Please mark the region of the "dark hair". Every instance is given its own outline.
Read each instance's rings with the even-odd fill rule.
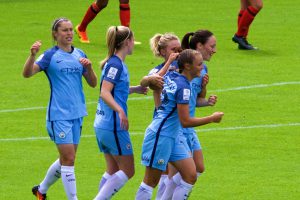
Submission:
[[[201,53],[195,50],[191,49],[186,49],[182,51],[179,55],[177,61],[178,61],[179,73],[183,73],[182,72],[184,69],[184,65],[187,64],[193,64],[194,59],[196,54],[200,54],[201,56]]]
[[[190,32],[184,35],[184,36],[182,40],[181,45],[183,49],[195,49],[197,48],[197,44],[200,43],[204,45],[208,40],[212,35],[213,37],[213,33],[208,30],[199,30],[195,32]]]

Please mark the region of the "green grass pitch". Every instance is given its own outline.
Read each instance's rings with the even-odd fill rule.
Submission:
[[[275,0],[277,1],[264,0],[264,7],[257,16],[250,29],[249,41],[261,49],[257,51],[239,51],[231,39],[236,29],[236,21],[240,1],[208,0],[187,0],[183,1],[165,0],[131,0],[131,27],[135,34],[136,40],[141,41],[142,45],[135,46],[134,53],[125,60],[129,67],[131,84],[137,85],[142,76],[162,61],[153,57],[149,47],[149,39],[156,33],[174,32],[181,38],[187,32],[199,29],[210,29],[217,38],[217,53],[208,64],[210,79],[208,94],[218,94],[218,102],[215,107],[198,109],[197,116],[204,116],[216,111],[223,111],[225,115],[221,124],[213,124],[196,128],[203,148],[206,170],[196,184],[190,197],[194,200],[293,200],[300,199],[300,97],[300,69],[299,27],[300,5],[298,1]],[[92,0],[74,0],[70,1],[56,0],[39,1],[35,0],[1,0],[0,35],[1,44],[0,49],[0,92],[1,96],[0,113],[0,200],[27,199],[34,199],[30,188],[42,180],[48,168],[58,155],[55,145],[49,141],[45,127],[45,116],[49,93],[48,81],[43,72],[29,79],[24,79],[21,74],[24,62],[29,54],[29,49],[34,41],[40,39],[43,44],[40,53],[53,45],[51,38],[51,24],[55,18],[65,16],[73,22],[74,26],[79,23]],[[84,84],[85,92],[89,115],[84,121],[83,133],[76,160],[76,175],[79,200],[92,200],[97,192],[98,184],[105,167],[103,156],[99,153],[93,130],[93,123],[99,89],[93,89]],[[135,156],[136,174],[113,199],[126,200],[133,199],[144,174],[144,168],[140,163],[141,146],[145,129],[152,119],[153,102],[150,92],[149,97],[134,95],[128,100],[130,129]],[[107,8],[95,18],[88,28],[91,45],[81,44],[74,34],[74,45],[84,50],[93,63],[93,68],[100,76],[99,63],[106,55],[105,34],[109,25],[119,25],[118,0],[111,0]],[[60,180],[47,193],[51,200],[67,199]]]

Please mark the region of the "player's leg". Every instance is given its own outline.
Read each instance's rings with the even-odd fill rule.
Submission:
[[[115,160],[111,154],[109,154],[105,153],[104,155],[106,162],[106,170],[102,177],[100,182],[99,185],[98,191],[100,191],[103,186],[107,181],[108,179],[112,177],[112,175],[116,173],[119,169],[119,168],[116,161]]]
[[[241,4],[241,9],[245,9],[244,10],[241,17],[240,17],[238,25],[238,29],[233,38],[231,39],[235,42],[239,44],[239,48],[241,49],[252,50],[257,49],[250,44],[248,43],[247,38],[249,30],[249,28],[258,12],[259,12],[263,5],[262,2],[262,0],[249,0],[245,2],[246,1],[242,0],[243,4]]]
[[[113,174],[111,176],[106,182],[103,186],[98,194],[95,199],[109,199],[122,188],[125,184],[134,174],[134,159],[133,155],[116,156],[114,155],[113,157],[118,166],[119,170]]]
[[[192,158],[186,158],[188,159],[180,160],[172,163],[176,167],[180,174],[182,178],[180,181],[179,185],[177,186],[173,195],[173,200],[178,200],[187,198],[193,187],[197,179],[196,168],[194,161]]]
[[[129,0],[119,0],[120,5],[119,10],[120,8],[119,12],[119,16],[121,24],[121,25],[129,27],[130,25],[130,17],[131,19],[130,13],[130,9]]]
[[[107,6],[108,2],[108,0],[97,0],[97,1],[91,4],[87,10],[80,24],[75,27],[75,31],[78,35],[82,43],[89,43],[89,38],[88,40],[86,29],[89,23],[96,17],[99,12]]]
[[[77,200],[77,196],[76,181],[74,164],[75,160],[75,156],[77,145],[69,144],[58,144],[57,147],[60,155],[61,167],[61,176],[65,191],[69,200]]]
[[[162,172],[162,170],[146,166],[145,174],[144,177],[143,181],[139,187],[139,188],[136,194],[136,200],[140,200],[151,199],[153,190],[157,185],[160,179]]]

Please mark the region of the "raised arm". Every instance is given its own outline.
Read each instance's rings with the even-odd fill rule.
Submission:
[[[36,41],[31,47],[30,52],[31,50],[31,53],[29,57],[27,59],[24,65],[23,70],[23,77],[28,78],[32,76],[38,72],[40,71],[40,67],[36,64],[35,65],[35,60],[36,54],[37,54],[39,50],[41,45],[41,41]]]

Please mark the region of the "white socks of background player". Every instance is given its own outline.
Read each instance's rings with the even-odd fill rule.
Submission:
[[[151,186],[149,186],[143,182],[142,182],[139,188],[139,189],[136,194],[135,200],[151,200],[153,189]]]
[[[126,174],[121,170],[119,170],[119,171],[112,175],[113,176],[109,178],[102,187],[100,191],[98,193],[94,200],[104,200],[109,199],[123,187],[128,180],[128,178]]]
[[[76,182],[74,167],[75,166],[61,166],[61,174],[62,180],[66,194],[67,194],[68,200],[77,200]]]
[[[103,174],[103,175],[99,184],[98,191],[99,192],[103,186],[107,181],[108,179],[112,177],[112,175],[111,175],[106,172]]]
[[[59,159],[57,159],[49,168],[44,179],[40,184],[39,189],[38,189],[40,193],[45,194],[46,194],[50,186],[56,182],[61,176],[61,165]]]
[[[165,183],[168,178],[168,175],[164,175],[166,174],[163,175],[162,174],[159,182],[156,196],[156,200],[161,200],[161,198],[163,195],[166,188],[166,184]]]

